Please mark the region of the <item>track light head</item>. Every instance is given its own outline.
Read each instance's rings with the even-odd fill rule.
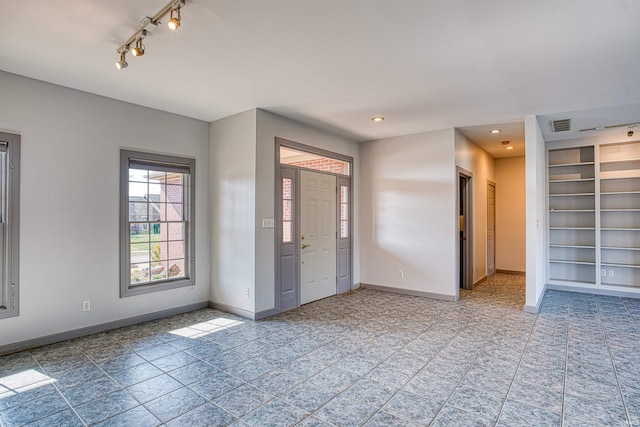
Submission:
[[[120,70],[123,69],[127,68],[128,64],[126,61],[126,52],[122,52],[121,54],[120,52],[120,60],[115,64],[116,68]]]
[[[171,9],[170,16],[170,18],[167,24],[169,29],[173,31],[177,30],[180,26],[181,22],[180,8],[175,8],[177,9]],[[175,16],[174,14],[175,11]]]
[[[142,39],[138,39],[134,48],[131,49],[131,51],[132,55],[137,57],[139,56],[143,56],[145,52],[145,48],[143,44],[142,43]]]

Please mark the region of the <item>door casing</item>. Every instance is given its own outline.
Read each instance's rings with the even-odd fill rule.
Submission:
[[[487,182],[487,276],[493,275],[496,271],[496,204],[495,206],[496,198],[496,183],[489,180]]]
[[[346,185],[349,193],[348,238],[341,238],[340,233],[337,233],[337,294],[343,293],[352,290],[353,240],[353,158],[348,156],[276,137],[275,142],[275,170],[276,190],[275,199],[276,203],[274,227],[275,261],[275,308],[268,313],[271,315],[300,306],[300,247],[299,206],[300,184],[299,171],[305,169],[280,163],[280,147],[286,147],[344,161],[349,163],[350,176],[337,175],[337,186]],[[285,288],[288,283],[283,282],[288,276],[283,270],[282,256],[288,252],[282,245],[282,177],[293,177],[294,181],[293,189],[294,209],[293,244],[291,248],[295,267],[293,288]],[[340,213],[339,215],[340,203],[337,203],[336,220],[339,229]]]
[[[457,182],[456,213],[458,217],[456,221],[456,242],[458,242],[456,253],[456,295],[459,299],[459,289],[462,288],[471,290],[473,286],[473,202],[472,194],[473,192],[473,173],[462,168],[457,167]],[[461,242],[461,224],[464,229],[466,240]],[[463,221],[459,221],[461,211],[464,207],[464,217]],[[464,187],[460,184],[464,181]]]

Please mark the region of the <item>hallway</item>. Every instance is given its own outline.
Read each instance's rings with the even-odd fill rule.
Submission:
[[[640,300],[553,291],[548,291],[539,315],[523,313],[521,302],[508,301],[505,290],[511,286],[520,290],[522,276],[510,278],[501,275],[463,294],[457,303],[368,290],[361,290],[322,300],[257,323],[215,310],[207,309],[95,335],[0,358],[0,423],[6,427],[27,425],[176,426],[260,426],[285,425],[316,426],[450,426],[454,425],[501,426],[553,426],[640,425]]]

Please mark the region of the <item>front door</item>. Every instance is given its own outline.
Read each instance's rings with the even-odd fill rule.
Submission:
[[[301,263],[300,302],[304,304],[336,294],[336,243],[337,239],[336,202],[336,176],[302,170],[300,170],[300,227]]]

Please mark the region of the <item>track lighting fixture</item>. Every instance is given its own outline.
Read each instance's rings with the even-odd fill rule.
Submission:
[[[591,131],[601,131],[616,128],[623,127],[627,127],[627,137],[634,137],[634,130],[636,126],[640,126],[640,122],[631,122],[633,123],[628,123],[609,125],[594,127],[592,128],[580,129],[580,132]]]
[[[127,68],[128,64],[126,61],[126,51],[124,51],[120,53],[120,59],[115,65],[118,70]]]
[[[177,30],[180,26],[181,21],[180,8],[176,8],[178,9],[171,9],[170,15],[170,19],[167,24],[169,29],[173,31]],[[175,15],[174,17],[174,13],[175,11]]]
[[[170,30],[176,30],[181,25],[181,9],[185,4],[185,0],[173,0],[151,17],[146,17],[141,21],[141,25],[139,29],[133,33],[133,35],[120,45],[116,51],[120,55],[120,59],[116,64],[116,69],[125,69],[128,65],[125,59],[126,53],[130,51],[132,55],[137,57],[145,55],[145,47],[142,40],[158,26],[161,20],[169,14],[170,18],[167,23]]]

